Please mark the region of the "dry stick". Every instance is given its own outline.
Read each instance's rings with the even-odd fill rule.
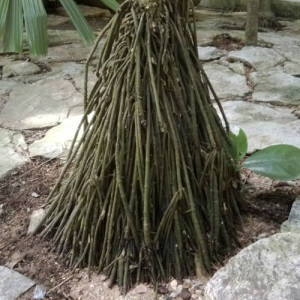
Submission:
[[[70,276],[64,280],[60,283],[55,286],[47,291],[46,295],[49,294],[64,284],[73,278],[74,275],[72,275]]]

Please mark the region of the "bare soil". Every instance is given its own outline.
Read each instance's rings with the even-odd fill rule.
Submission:
[[[28,237],[26,233],[32,211],[43,207],[46,203],[47,196],[59,175],[63,164],[60,160],[47,160],[40,158],[36,158],[0,181],[0,206],[3,210],[0,219],[0,265],[6,265],[42,284],[46,286],[49,292],[46,299],[74,299],[70,295],[74,282],[77,282],[87,274],[77,269],[74,273],[66,267],[62,259],[53,252],[49,241],[41,240],[38,236]],[[266,237],[279,231],[281,223],[287,219],[291,205],[296,196],[300,194],[300,182],[279,183],[254,174],[248,171],[244,170],[241,177],[244,182],[244,193],[245,203],[242,210],[244,225],[238,231],[238,236],[241,246],[237,251],[260,238]],[[31,299],[32,290],[21,299]],[[37,198],[32,196],[32,192],[38,194]],[[85,285],[89,282],[85,279]]]

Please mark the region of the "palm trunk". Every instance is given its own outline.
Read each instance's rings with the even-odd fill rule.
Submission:
[[[245,32],[246,40],[246,44],[248,45],[252,45],[256,46],[258,41],[258,24],[259,4],[259,0],[248,0],[247,7],[247,14],[246,33]]]
[[[230,252],[236,243],[235,223],[239,216],[239,174],[230,154],[229,128],[220,103],[198,59],[195,23],[190,25],[190,0],[131,0],[124,3],[106,28],[110,33],[100,52],[96,74],[98,78],[89,96],[85,98],[85,115],[82,124],[87,120],[87,116],[93,111],[94,115],[85,128],[82,139],[72,148],[63,173],[49,197],[50,205],[44,223],[43,235],[52,238],[59,252],[65,255],[72,266],[96,267],[108,275],[112,283],[116,282],[126,290],[137,282],[150,282],[155,283],[175,277],[181,278],[211,271],[213,265]],[[209,94],[214,96],[226,127],[224,129]]]

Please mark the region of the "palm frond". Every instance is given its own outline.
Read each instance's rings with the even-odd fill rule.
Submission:
[[[9,3],[7,12],[6,17],[5,25],[4,40],[4,47],[3,47],[5,52],[17,52],[22,53],[23,31],[23,25],[22,4],[21,0],[10,0]]]
[[[25,25],[29,42],[30,52],[33,55],[46,55],[48,47],[47,26],[47,14],[44,7],[42,0],[22,0],[23,5]]]
[[[85,18],[84,17],[76,4],[73,0],[60,0],[60,2],[66,11],[70,18],[73,24],[79,33],[81,37],[86,44],[90,44],[94,41],[94,37],[95,37],[93,32],[87,23]]]
[[[120,5],[119,4],[116,0],[100,0],[101,2],[109,8],[114,11],[117,11]]]
[[[0,3],[0,39],[3,36],[4,32],[5,24],[8,10],[9,4],[9,0],[2,0]]]

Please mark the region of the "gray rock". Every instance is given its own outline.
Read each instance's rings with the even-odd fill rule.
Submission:
[[[203,61],[208,61],[217,59],[225,55],[226,55],[227,52],[223,50],[221,50],[215,47],[207,46],[205,47],[198,47],[198,51],[199,59]]]
[[[73,77],[74,81],[74,84],[78,90],[82,93],[84,93],[84,78],[85,80],[84,73],[86,72],[82,71],[82,73],[78,74],[79,75]],[[88,75],[88,93],[91,91],[95,84],[97,80],[97,78],[95,74],[92,70],[92,68],[90,68]]]
[[[3,79],[1,80],[0,81],[0,95],[8,94],[13,90],[18,87],[23,86],[24,86],[23,84],[19,82],[14,80]]]
[[[281,24],[282,24],[286,27],[284,27],[284,31],[295,34],[299,35],[300,33],[300,19],[296,20],[287,19],[285,20],[280,20]]]
[[[300,61],[299,63],[295,62],[287,62],[284,64],[283,71],[286,73],[290,75],[296,76],[300,77]]]
[[[43,209],[39,209],[32,212],[30,219],[30,222],[27,233],[29,236],[29,234],[33,234],[37,228],[38,228],[42,221],[46,213],[47,212]]]
[[[253,100],[259,101],[272,102],[280,102],[284,104],[293,104],[300,105],[300,78],[295,77],[291,75],[285,73],[281,70],[277,68],[257,75],[256,79],[256,83],[255,89],[253,95]]]
[[[58,27],[67,23],[71,21],[70,20],[68,17],[64,16],[55,15],[51,14],[48,14],[47,18],[47,22],[48,28],[54,27]]]
[[[242,97],[251,91],[247,85],[246,78],[240,75],[233,72],[226,67],[216,63],[208,63],[204,65],[204,69],[206,72],[219,98],[229,98]]]
[[[79,34],[76,30],[62,30],[48,29],[48,34],[49,46],[61,45],[73,43],[81,43],[82,41]]]
[[[7,64],[11,63],[13,61],[11,57],[7,56],[0,56],[0,66],[2,66],[2,67]]]
[[[245,75],[246,73],[246,71],[243,63],[237,62],[233,62],[235,63],[230,63],[228,66],[232,71],[236,73],[241,75]]]
[[[42,139],[36,141],[29,146],[30,157],[38,156],[42,156],[48,158],[65,158],[67,154],[72,142],[80,122],[82,118],[82,114],[78,116],[70,117],[61,123],[61,124],[50,129]],[[82,133],[80,133],[79,136],[80,137]]]
[[[242,250],[235,256],[222,268],[217,271],[205,287],[205,295],[207,300],[259,300],[296,300],[300,299],[300,287],[299,283],[300,273],[300,234],[292,233],[280,233],[258,241]]]
[[[78,61],[84,61],[87,57],[91,51],[91,47],[85,46],[82,44],[71,44],[69,45],[65,45],[50,47],[48,50],[48,55],[44,57],[39,58],[39,61],[44,62],[57,62]]]
[[[3,68],[3,76],[4,78],[16,76],[22,76],[35,74],[40,72],[40,68],[36,64],[26,61],[16,61],[5,65]]]
[[[83,101],[82,96],[74,87],[70,81],[59,79],[55,79],[53,80],[43,80],[33,84],[15,88],[9,95],[9,99],[0,114],[1,125],[7,127],[18,129],[42,128],[57,125],[67,118],[72,108],[77,106],[81,106]]]
[[[25,164],[28,160],[26,154],[27,146],[24,139],[23,135],[19,133],[9,130],[0,128],[0,178],[6,175],[12,170]]]
[[[270,105],[259,104],[242,101],[227,101],[222,104],[229,122],[232,128],[237,127],[243,129],[247,135],[248,139],[248,151],[251,152],[271,145],[280,144],[290,144],[300,148],[300,120],[294,115],[290,109],[282,107],[274,107]]]
[[[227,57],[222,57],[219,61],[219,63],[227,67],[234,72],[243,76],[246,74],[246,70],[244,64],[241,62],[236,61],[236,62],[229,61],[228,62]]]
[[[281,227],[281,232],[288,232],[288,231],[292,232],[296,232],[300,233],[300,197],[298,197],[293,204],[287,221],[284,222]]]
[[[277,33],[272,32],[260,33],[260,38],[265,41],[274,45],[272,49],[288,60],[294,62],[300,62],[300,58],[299,47],[300,46],[299,33],[297,34],[291,34],[287,32],[282,31]]]
[[[31,84],[39,81],[44,80],[63,79],[70,80],[76,77],[84,77],[84,64],[73,62],[69,61],[71,62],[61,62],[48,64],[49,69],[50,69],[48,72],[44,72],[37,75],[32,75],[18,78],[20,82],[27,84]]]
[[[228,59],[234,61],[240,61],[246,63],[250,66],[257,70],[262,70],[273,67],[284,62],[285,58],[279,54],[274,50],[269,48],[256,47],[250,46],[248,46],[241,49],[241,50],[229,52]]]
[[[0,300],[14,300],[16,299],[22,294],[32,287],[35,283],[30,279],[14,271],[2,266],[0,266]]]

